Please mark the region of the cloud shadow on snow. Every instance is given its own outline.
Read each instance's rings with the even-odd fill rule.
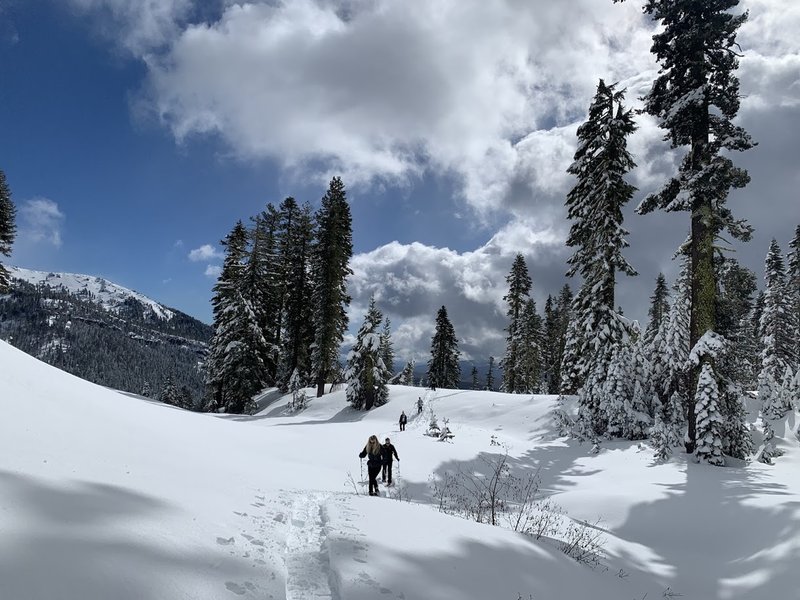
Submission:
[[[22,513],[23,527],[17,532],[12,522],[5,525],[0,550],[0,598],[23,600],[58,598],[62,600],[80,600],[113,598],[117,600],[161,600],[176,594],[175,579],[199,579],[212,569],[218,574],[222,598],[225,579],[240,581],[254,574],[224,555],[198,552],[171,552],[148,541],[152,534],[135,535],[130,520],[143,519],[155,524],[148,531],[156,530],[159,516],[175,510],[163,501],[118,486],[77,481],[70,485],[61,485],[7,471],[0,470],[0,507],[14,506],[15,514]],[[2,511],[0,515],[0,527],[3,522],[9,513]]]

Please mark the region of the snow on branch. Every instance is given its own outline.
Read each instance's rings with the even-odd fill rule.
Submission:
[[[727,343],[724,337],[713,331],[709,330],[701,337],[692,349],[689,355],[688,362],[692,365],[696,366],[700,364],[703,357],[706,356],[715,359],[726,351]]]

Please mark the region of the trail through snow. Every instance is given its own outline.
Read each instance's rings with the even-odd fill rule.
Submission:
[[[331,494],[316,493],[306,494],[300,493],[293,503],[286,543],[285,565],[286,569],[286,600],[303,600],[324,599],[339,600],[338,586],[335,574],[331,568],[328,538],[328,520],[326,502]]]

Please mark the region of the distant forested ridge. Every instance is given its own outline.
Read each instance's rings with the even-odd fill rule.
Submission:
[[[145,297],[100,278],[66,274],[42,273],[11,268],[12,283],[10,294],[0,295],[0,338],[47,363],[94,383],[156,398],[169,376],[177,388],[185,388],[198,405],[205,393],[202,370],[212,332],[211,327],[181,312],[167,308]]]

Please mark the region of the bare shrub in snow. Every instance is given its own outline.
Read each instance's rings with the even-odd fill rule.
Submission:
[[[600,565],[605,555],[606,538],[598,528],[599,519],[592,524],[581,521],[571,521],[567,527],[561,545],[561,549],[564,553],[573,558],[578,562],[594,568]]]

